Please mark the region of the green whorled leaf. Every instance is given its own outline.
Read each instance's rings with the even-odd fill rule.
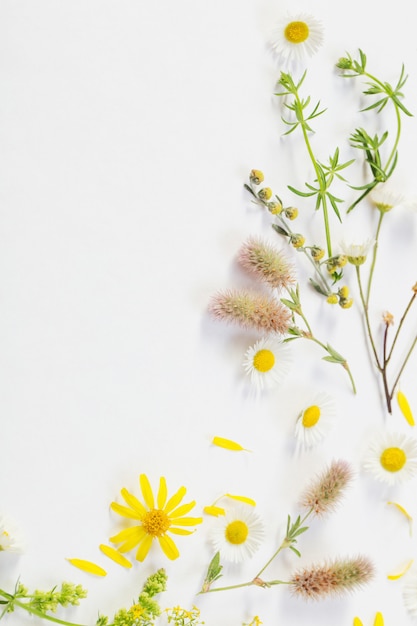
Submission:
[[[207,582],[210,583],[216,580],[222,576],[221,571],[223,567],[220,563],[220,552],[217,552],[214,556],[209,565],[208,568],[206,579]]]
[[[338,202],[342,202],[344,201],[335,197],[331,194],[327,192],[327,197],[328,197],[334,212],[338,218],[341,223],[342,221],[339,210],[336,203]]]
[[[296,311],[298,308],[299,310],[299,304],[293,302],[287,299],[281,298],[280,300],[282,304],[283,304],[288,308],[293,311]]]
[[[292,339],[293,338],[301,337],[302,335],[301,331],[296,327],[289,327],[287,331],[288,334],[293,335]]]
[[[257,197],[255,193],[249,185],[245,184],[244,183],[244,188],[256,198]]]
[[[275,231],[284,236],[289,236],[289,232],[288,232],[283,228],[280,226],[276,224],[272,224],[272,227]]]
[[[292,545],[290,545],[289,548],[299,557],[301,557],[301,553]]]
[[[318,191],[309,192],[311,193],[305,192],[300,191],[302,190],[297,190],[297,189],[289,185],[288,184],[288,189],[297,195],[303,197],[310,197],[316,194],[317,192]]]
[[[324,360],[328,362],[340,364],[344,363],[344,361],[342,362],[339,360],[333,357],[325,356],[327,357],[322,357],[322,360]]]

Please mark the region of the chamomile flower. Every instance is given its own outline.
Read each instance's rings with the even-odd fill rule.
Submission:
[[[413,570],[408,576],[407,582],[404,586],[403,593],[403,599],[405,607],[412,617],[417,618],[417,570]]]
[[[0,515],[0,551],[7,551],[12,552],[19,553],[23,551],[23,541],[20,533],[12,519],[5,515]]]
[[[297,439],[303,446],[308,447],[313,446],[323,440],[332,427],[336,411],[333,399],[327,393],[321,392],[314,397],[311,403],[307,403],[298,416],[295,427],[295,435]]]
[[[231,562],[237,563],[251,557],[258,548],[264,535],[263,525],[260,519],[248,506],[242,505],[227,510],[225,515],[217,518],[211,530],[210,537],[216,552],[220,552],[221,559]]]
[[[385,213],[404,203],[405,199],[404,195],[397,190],[390,181],[378,184],[370,194],[370,199],[372,203],[380,212]]]
[[[272,49],[281,60],[293,61],[291,60],[301,61],[317,52],[323,41],[324,30],[321,22],[311,15],[306,13],[301,13],[293,16],[288,16],[279,20],[272,34],[270,44]]]
[[[411,479],[417,472],[417,442],[416,440],[401,433],[384,433],[374,439],[368,449],[367,457],[364,463],[365,469],[372,473],[377,480],[393,485]]]
[[[290,368],[292,360],[291,355],[291,351],[288,345],[274,338],[263,338],[258,341],[246,351],[243,363],[244,370],[250,375],[252,384],[260,390],[264,388],[271,388],[280,384],[286,376]]]
[[[342,243],[341,246],[345,256],[347,257],[348,262],[356,266],[362,265],[366,260],[368,254],[374,245],[376,241],[373,239],[369,239],[359,244],[350,244]]]

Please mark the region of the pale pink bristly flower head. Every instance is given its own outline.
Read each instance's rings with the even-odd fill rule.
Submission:
[[[209,312],[218,319],[239,324],[242,328],[251,328],[265,332],[272,332],[283,334],[287,332],[291,322],[291,314],[290,310],[272,297],[244,290],[229,290],[220,292],[213,297],[209,306]]]
[[[354,476],[352,470],[347,461],[339,460],[332,462],[328,468],[315,479],[302,496],[300,502],[302,506],[312,510],[316,515],[320,516],[336,508],[344,494],[344,491]]]
[[[281,252],[273,246],[257,238],[251,238],[244,243],[239,252],[237,258],[240,265],[247,271],[254,275],[260,280],[268,284],[273,288],[282,289],[291,287],[295,282],[294,269],[289,262]]]
[[[294,594],[305,599],[318,600],[330,595],[339,595],[344,593],[353,591],[368,583],[373,578],[374,572],[374,568],[370,560],[362,555],[352,559],[342,559],[316,566],[299,570],[291,577],[290,585]]]

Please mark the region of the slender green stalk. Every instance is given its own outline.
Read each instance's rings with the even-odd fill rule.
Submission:
[[[410,300],[402,316],[398,326],[392,342],[391,348],[387,356],[386,362],[388,363],[392,355],[393,350],[397,341],[399,334],[404,322],[407,315],[417,295],[417,291],[415,291],[410,299]]]
[[[379,236],[383,218],[386,212],[380,211],[377,227],[375,235],[375,241],[373,249],[372,260],[369,274],[365,301],[367,309],[369,305],[370,294],[373,278],[376,261],[379,240]]]
[[[356,273],[359,291],[364,314],[365,323],[369,340],[374,356],[377,367],[379,371],[382,371],[382,367],[378,355],[373,337],[372,331],[371,329],[368,311],[368,306],[365,298],[363,289],[362,284],[360,272],[360,266],[356,266]]]

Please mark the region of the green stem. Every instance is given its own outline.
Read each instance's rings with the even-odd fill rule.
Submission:
[[[382,368],[377,352],[374,341],[373,336],[370,325],[369,317],[368,312],[368,306],[364,294],[361,280],[360,271],[360,266],[356,266],[356,273],[361,302],[362,304],[367,332],[369,340],[374,356],[378,370],[382,372]]]
[[[15,598],[0,588],[0,596],[1,596],[9,600],[9,605],[16,606],[26,611],[31,614],[43,619],[59,624],[63,626],[85,626],[85,625],[77,623],[70,622],[48,615],[21,601]]]
[[[383,218],[385,214],[383,211],[380,211],[380,214],[375,235],[375,241],[373,249],[372,260],[369,275],[366,295],[365,302],[367,308],[369,305],[370,294],[373,277],[376,260],[377,254],[379,236]]]
[[[392,398],[394,392],[402,373],[403,372],[408,361],[415,346],[417,342],[417,335],[416,335],[406,356],[395,380],[392,386],[390,397]]]
[[[407,315],[417,295],[417,292],[413,292],[413,294],[402,316],[397,329],[392,343],[391,348],[386,359],[386,363],[388,363],[392,355],[393,350],[399,335],[401,329]]]

